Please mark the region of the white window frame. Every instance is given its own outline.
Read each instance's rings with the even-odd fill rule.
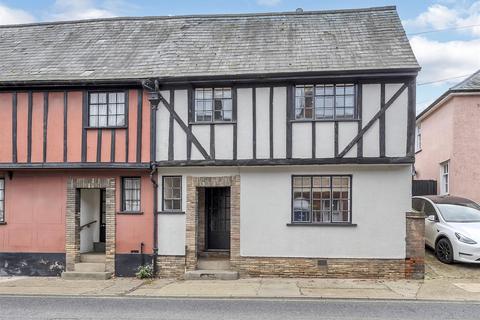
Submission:
[[[6,187],[5,186],[5,182],[6,182],[4,177],[0,177],[0,182],[2,182],[0,185],[0,193],[1,191],[0,198],[0,224],[5,223],[5,191]]]
[[[422,149],[421,131],[421,123],[417,124],[415,132],[415,152],[421,151]]]
[[[450,180],[449,173],[449,166],[450,162],[449,160],[440,164],[440,194],[443,195],[448,195],[450,190],[449,185]]]

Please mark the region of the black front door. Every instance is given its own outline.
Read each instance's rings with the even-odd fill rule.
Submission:
[[[105,188],[100,190],[101,199],[100,203],[101,205],[100,209],[100,213],[99,242],[101,242],[105,243],[106,241],[106,192]]]
[[[205,188],[205,203],[206,225],[206,242],[208,250],[230,250],[230,188]]]

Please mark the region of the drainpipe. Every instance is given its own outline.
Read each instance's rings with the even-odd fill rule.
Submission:
[[[153,237],[153,259],[152,263],[153,269],[153,277],[156,277],[157,273],[158,241],[158,181],[157,183],[158,175],[158,170],[156,164],[156,116],[160,99],[159,83],[158,80],[146,80],[142,82],[143,87],[149,91],[148,99],[150,102],[151,107],[150,136],[151,145],[150,152],[151,163],[150,166],[150,177],[153,187]]]

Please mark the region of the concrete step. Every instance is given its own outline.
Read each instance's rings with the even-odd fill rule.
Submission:
[[[107,272],[84,272],[70,271],[69,271],[62,272],[62,276],[61,274],[62,279],[69,280],[106,280],[111,278],[112,274],[113,273]]]
[[[197,268],[201,270],[230,270],[231,267],[230,262],[228,259],[218,259],[204,258],[200,258],[197,263]]]
[[[236,280],[240,277],[239,276],[238,272],[229,270],[196,270],[192,271],[187,271],[185,274],[185,280]]]
[[[103,253],[84,253],[80,255],[80,262],[93,263],[105,263],[105,254]]]
[[[93,263],[83,262],[81,263],[76,263],[74,269],[77,272],[105,272],[105,263]]]

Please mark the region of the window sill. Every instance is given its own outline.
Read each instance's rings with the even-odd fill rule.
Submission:
[[[185,214],[185,211],[158,211],[157,214]]]
[[[0,225],[7,225],[7,222],[0,222]]]
[[[295,120],[290,120],[291,123],[296,123],[315,122],[358,122],[362,120],[360,119],[293,119]]]
[[[118,211],[117,214],[126,215],[143,215],[143,211]]]
[[[103,130],[120,129],[128,129],[128,126],[122,126],[100,127],[92,127],[88,126],[83,128],[86,130]]]
[[[287,226],[293,226],[312,227],[356,227],[357,225],[358,224],[348,223],[287,223]]]
[[[203,125],[220,124],[236,124],[236,121],[214,121],[196,122],[192,121],[188,123],[190,124],[188,125]]]

